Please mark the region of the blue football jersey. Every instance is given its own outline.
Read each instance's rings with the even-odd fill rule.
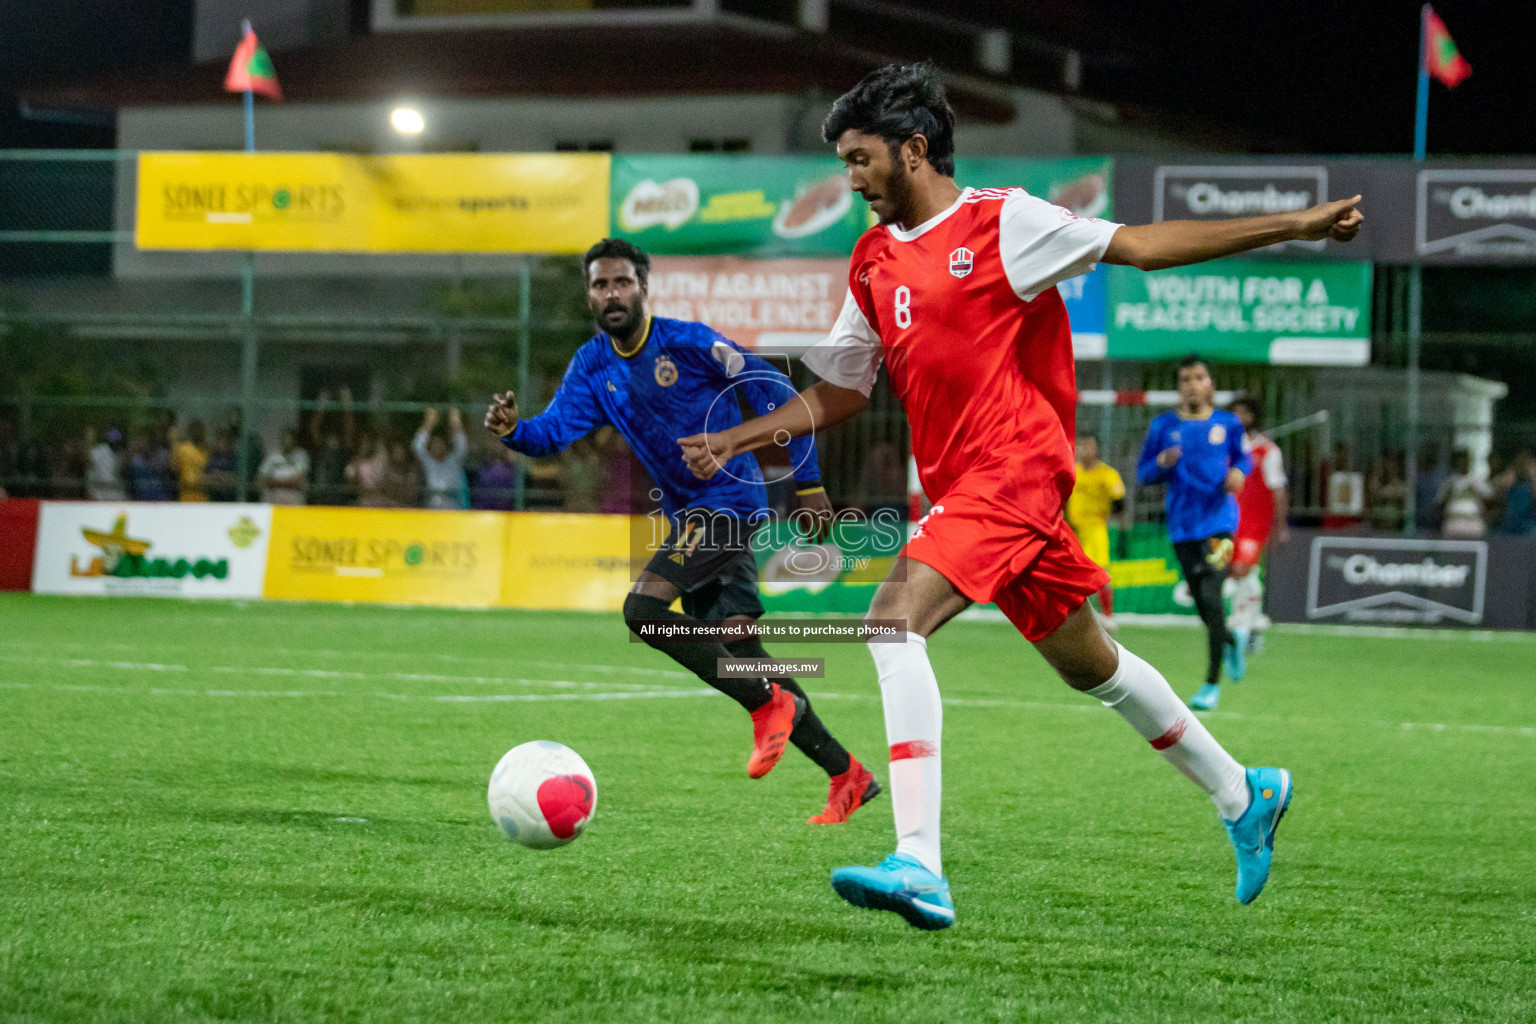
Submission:
[[[1168,531],[1172,541],[1203,540],[1217,534],[1235,532],[1240,518],[1236,497],[1225,490],[1227,472],[1234,467],[1247,474],[1253,465],[1243,443],[1243,428],[1234,413],[1216,409],[1205,419],[1184,419],[1172,411],[1161,414],[1150,425],[1138,463],[1137,478],[1143,485],[1164,484]],[[1181,448],[1181,456],[1170,470],[1157,465],[1158,454],[1171,447]]]
[[[503,443],[521,453],[539,458],[561,450],[599,426],[610,423],[624,437],[657,486],[663,511],[670,517],[687,508],[709,508],[748,517],[766,511],[766,490],[760,466],[751,452],[735,456],[707,482],[696,479],[683,461],[677,439],[699,433],[723,431],[742,422],[741,397],[760,415],[798,397],[787,375],[702,323],[652,317],[639,350],[622,356],[607,333],[598,334],[577,350],[549,407],[535,417],[521,420]],[[789,440],[787,447],[796,480],[803,484],[818,481],[821,473],[813,437]]]

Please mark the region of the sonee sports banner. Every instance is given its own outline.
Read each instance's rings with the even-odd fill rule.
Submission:
[[[608,233],[609,157],[605,154],[396,155],[360,156],[342,154],[165,152],[139,155],[136,242],[139,249],[356,252],[579,253]]]

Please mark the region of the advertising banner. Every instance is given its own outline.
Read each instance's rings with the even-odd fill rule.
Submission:
[[[360,155],[308,153],[145,152],[139,155],[136,242],[139,249],[359,252],[577,253],[608,233],[609,157],[605,154],[542,154]]]
[[[1114,158],[1093,156],[1066,159],[960,158],[956,160],[956,183],[963,187],[986,188],[1020,187],[1032,194],[1069,209],[1081,217],[1114,218]]]
[[[1266,582],[1268,614],[1277,621],[1499,629],[1536,629],[1536,538],[1499,535],[1466,540],[1294,530],[1290,543],[1271,548]]]
[[[1385,161],[1292,157],[1261,161],[1211,157],[1166,164],[1141,158],[1125,158],[1116,163],[1114,181],[1117,219],[1129,224],[1158,223],[1171,220],[1207,221],[1302,211],[1321,202],[1361,195],[1366,219],[1359,235],[1348,244],[1329,240],[1284,242],[1244,255],[1254,259],[1317,259],[1367,261],[1374,259],[1375,233],[1388,220],[1388,198],[1377,174]]]
[[[649,288],[651,308],[655,315],[703,322],[745,347],[766,352],[798,354],[826,337],[837,317],[847,291],[848,259],[818,259],[750,260],[736,257],[658,257],[652,265]]]
[[[32,581],[40,505],[38,499],[0,498],[0,591],[28,591],[32,589]]]
[[[633,583],[630,560],[633,537],[643,537],[646,531],[633,525],[632,517],[620,515],[519,513],[508,514],[503,578],[499,604],[514,608],[618,611]]]
[[[48,594],[150,596],[198,598],[259,598],[262,594],[272,520],[272,506],[251,504],[63,502],[42,503],[33,572],[33,591]]]
[[[1219,262],[1147,273],[1121,266],[1107,267],[1109,300],[1108,349],[1110,358],[1151,360],[1176,358],[1194,351],[1220,361],[1296,365],[1365,365],[1370,360],[1371,264],[1288,263],[1224,260]]]
[[[1536,169],[1471,169],[1437,168],[1416,171],[1414,184],[1415,224],[1414,252],[1418,258],[1428,261],[1486,262],[1525,261],[1536,259]]]
[[[499,513],[306,507],[275,507],[272,516],[272,532],[264,596],[274,599],[372,602],[473,607],[488,607],[497,603],[501,592],[506,517]]]
[[[650,253],[686,255],[732,253],[764,257],[803,255],[847,256],[869,223],[868,206],[850,191],[842,164],[834,157],[696,155],[612,157],[611,217],[614,235],[629,239]]]
[[[1319,536],[1311,540],[1307,600],[1308,620],[1336,618],[1349,621],[1432,624],[1444,621],[1475,625],[1483,622],[1488,568],[1488,544],[1480,540],[1431,540],[1338,536]]]

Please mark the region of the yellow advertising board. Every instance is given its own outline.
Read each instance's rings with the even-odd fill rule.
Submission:
[[[139,249],[361,252],[577,253],[609,233],[609,156],[605,154],[498,154],[362,155],[309,153],[147,152],[139,154],[136,241]]]
[[[619,610],[632,583],[630,561],[631,531],[631,517],[617,515],[512,513],[508,515],[501,604],[508,607],[544,609]]]
[[[273,512],[263,597],[276,599],[369,602],[480,607],[493,607],[501,596],[506,530],[510,517],[499,513],[276,506]]]

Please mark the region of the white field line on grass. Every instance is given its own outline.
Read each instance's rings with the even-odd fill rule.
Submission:
[[[256,649],[263,655],[279,657],[356,659],[360,657],[398,658],[398,653],[391,651],[365,651],[316,648],[278,648],[263,645]],[[64,649],[79,649],[98,653],[104,650],[144,651],[146,644],[99,642],[71,642],[7,640],[0,642],[0,648],[39,649],[53,651]],[[693,680],[694,676],[686,671],[595,663],[580,665],[581,669],[598,673]],[[480,656],[434,653],[413,655],[415,657],[450,663],[506,665],[511,659],[505,656]],[[568,670],[573,667],[571,663],[517,659],[517,665],[524,667]],[[156,652],[200,651],[206,648],[200,645],[174,644],[154,644]],[[0,660],[11,660],[1,654]]]
[[[1283,634],[1327,636],[1350,638],[1425,640],[1448,642],[1469,641],[1473,642],[1536,643],[1536,633],[1510,630],[1469,630],[1454,628],[1412,627],[1315,623],[1274,623],[1269,631]],[[1136,627],[1172,628],[1198,627],[1202,622],[1193,614],[1153,614],[1124,612],[1115,617],[1121,624]],[[956,617],[963,621],[1009,624],[999,609],[990,607],[971,607]]]
[[[712,688],[676,689],[653,688],[635,691],[538,694],[446,695],[414,695],[379,692],[363,693],[339,691],[261,690],[226,690],[214,689],[117,687],[91,684],[35,684],[20,682],[0,682],[0,690],[29,690],[44,689],[56,692],[106,694],[226,698],[355,698],[360,696],[399,701],[421,701],[443,703],[590,701],[681,698],[718,695]]]
[[[564,679],[540,679],[517,677],[462,676],[397,672],[366,672],[263,666],[210,666],[195,668],[186,665],[69,658],[32,657],[0,654],[0,662],[45,665],[70,668],[166,672],[204,672],[218,674],[354,680],[385,679],[398,682],[423,682],[507,686],[547,686],[561,688],[619,688],[635,692],[662,689],[656,685],[633,683],[579,681]],[[568,669],[576,666],[559,665]]]
[[[711,687],[684,688],[519,678],[460,677],[399,673],[350,673],[347,677],[387,679],[396,681],[465,682],[522,686],[549,686],[584,689],[588,692],[442,695],[347,691],[136,688],[81,684],[35,684],[23,682],[0,682],[0,690],[46,689],[61,692],[75,692],[220,697],[312,698],[368,697],[401,701],[424,701],[442,703],[481,703],[620,700],[633,699],[714,697],[722,695]],[[1536,727],[1461,723],[1393,722],[1367,719],[1359,724],[1410,731],[1468,733],[1536,738]],[[1099,712],[1097,702],[1057,702],[1002,699],[943,698],[943,705],[964,708]],[[86,659],[26,658],[0,655],[0,661],[125,670],[193,672],[190,666],[124,662],[91,662]],[[1304,725],[1313,720],[1294,717],[1219,711],[1206,714],[1219,718]],[[231,674],[274,675],[303,675],[309,671],[257,666],[215,666],[207,670]],[[875,700],[875,695],[817,692],[816,700]],[[624,686],[622,690],[598,688]]]

